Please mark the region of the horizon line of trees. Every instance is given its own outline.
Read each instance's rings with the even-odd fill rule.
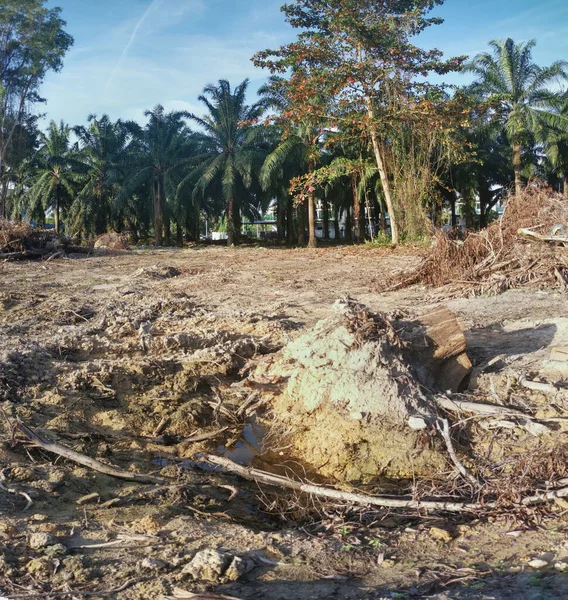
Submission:
[[[72,43],[58,9],[45,9],[43,0],[0,0],[0,218],[24,219],[42,224],[48,214],[70,235],[91,238],[111,230],[129,231],[135,240],[154,239],[157,246],[199,239],[201,221],[224,222],[230,246],[238,242],[243,219],[258,219],[275,203],[278,236],[291,244],[316,246],[316,204],[322,208],[323,237],[329,238],[331,222],[337,235],[340,216],[345,222],[346,242],[359,242],[389,228],[393,243],[426,235],[441,222],[443,207],[448,208],[455,226],[458,199],[467,225],[483,227],[511,188],[519,195],[526,182],[537,177],[568,196],[568,63],[562,60],[542,68],[531,60],[535,41],[516,43],[511,39],[490,42],[490,51],[475,56],[444,59],[438,50],[423,50],[412,44],[413,37],[440,20],[428,16],[430,9],[444,0],[386,0],[379,6],[370,0],[296,0],[282,7],[287,22],[300,31],[296,40],[280,49],[257,52],[252,61],[272,73],[255,103],[247,104],[248,79],[233,87],[226,79],[205,87],[199,99],[204,115],[165,110],[161,104],[145,112],[146,125],[90,114],[85,126],[51,122],[46,132],[40,131],[34,107],[42,101],[38,91],[47,71],[61,69],[63,57]],[[462,71],[474,73],[475,82],[460,89],[429,82],[428,75]],[[476,201],[480,206],[479,218],[475,214]]]

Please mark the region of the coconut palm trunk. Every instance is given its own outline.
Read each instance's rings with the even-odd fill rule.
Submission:
[[[235,220],[235,214],[234,197],[230,196],[227,202],[227,242],[228,246],[234,246],[236,241]]]
[[[163,242],[163,214],[162,189],[161,180],[159,177],[154,183],[154,227],[155,243],[157,246],[161,246]]]
[[[312,248],[317,247],[316,226],[316,215],[315,200],[314,195],[311,190],[308,195],[308,223],[309,237],[308,246]],[[314,170],[315,166],[313,161],[310,161],[308,165],[308,173],[311,174]]]
[[[54,215],[54,224],[56,233],[59,233],[60,229],[59,216],[60,209],[60,205],[59,190],[56,190],[55,198]]]
[[[357,179],[356,174],[353,174],[351,178],[353,201],[353,218],[354,226],[353,231],[354,243],[360,243],[361,239],[361,231],[360,206],[357,185]]]
[[[329,222],[330,218],[329,211],[329,202],[325,199],[323,202],[323,234],[325,239],[328,240],[330,239],[330,233]]]
[[[516,141],[513,145],[513,149],[512,154],[514,174],[515,188],[515,195],[520,196],[522,192],[521,171],[521,145]]]

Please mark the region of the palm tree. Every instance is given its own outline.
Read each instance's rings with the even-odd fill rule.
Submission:
[[[119,176],[129,135],[122,122],[112,123],[108,115],[104,115],[99,119],[94,115],[89,115],[89,127],[80,126],[73,129],[81,145],[79,157],[85,171],[80,181],[80,188],[71,206],[68,219],[72,225],[72,229],[92,235],[104,233],[108,227],[111,215],[113,199],[117,196]]]
[[[263,133],[262,128],[253,126],[265,110],[263,103],[259,102],[250,106],[246,104],[246,93],[249,83],[247,78],[232,91],[228,81],[220,80],[217,85],[207,85],[199,99],[209,111],[203,118],[191,113],[190,117],[203,130],[194,134],[198,149],[197,155],[201,163],[190,177],[197,175],[195,194],[201,193],[205,197],[209,195],[221,194],[226,213],[228,246],[235,245],[239,230],[238,221],[241,209],[246,209],[247,205],[258,200],[253,190],[254,185],[253,170],[262,164],[264,153],[261,137]],[[188,183],[182,180],[180,190]]]
[[[137,123],[129,122],[124,124],[133,137],[128,149],[130,157],[125,165],[127,172],[122,190],[115,203],[115,209],[120,210],[131,197],[149,188],[152,199],[155,241],[156,245],[162,245],[164,236],[164,225],[166,224],[166,239],[169,233],[169,212],[164,219],[168,203],[173,204],[176,200],[176,192],[181,173],[189,168],[193,150],[191,132],[183,120],[191,115],[183,111],[174,111],[166,113],[163,106],[158,105],[152,110],[144,113],[149,119],[145,127],[141,128]]]
[[[470,88],[483,99],[495,102],[495,118],[504,128],[512,146],[512,158],[515,181],[515,194],[521,194],[522,151],[542,126],[559,126],[562,119],[555,110],[561,99],[561,93],[550,89],[550,85],[557,81],[568,78],[567,61],[557,61],[548,67],[540,67],[532,62],[532,50],[536,44],[534,40],[517,44],[510,38],[504,41],[491,40],[492,53],[480,53],[464,68],[478,76]]]
[[[37,212],[37,207],[41,206],[44,210],[53,210],[55,228],[58,233],[60,229],[60,213],[63,203],[73,197],[75,192],[75,187],[79,177],[80,164],[70,145],[70,139],[71,127],[61,121],[59,125],[52,121],[46,134],[40,133],[41,146],[38,151],[36,158],[36,168],[34,169],[28,195],[28,204],[30,212]]]
[[[276,148],[267,156],[260,174],[261,184],[266,190],[270,186],[275,184],[278,179],[284,177],[286,171],[295,170],[294,175],[312,173],[320,160],[322,152],[321,141],[322,135],[321,118],[305,120],[301,123],[287,123],[289,131],[284,135]],[[277,110],[281,113],[287,110],[288,100],[285,93],[286,80],[278,76],[271,76],[267,84],[260,88],[259,92],[266,106]],[[309,191],[307,196],[308,214],[309,247],[317,247],[316,226],[316,214],[315,199],[313,191]],[[299,218],[299,243],[302,244],[304,239],[304,226],[303,219]],[[287,187],[290,182],[290,178],[284,182]]]
[[[283,137],[279,145],[267,156],[260,172],[260,181],[264,189],[268,189],[280,178],[288,179],[284,183],[288,188],[291,177],[285,177],[295,170],[295,175],[303,173],[312,173],[315,169],[321,152],[319,142],[321,135],[320,130],[307,126],[297,127],[291,132]],[[308,247],[317,247],[315,208],[315,200],[313,191],[308,194],[308,228],[309,234]],[[299,243],[302,243],[303,231],[300,231]],[[300,228],[304,227],[303,219],[300,219]]]
[[[563,96],[563,104],[558,114],[565,119],[562,127],[551,127],[546,129],[543,133],[543,139],[548,159],[555,173],[562,178],[563,190],[564,197],[568,199],[568,92]]]

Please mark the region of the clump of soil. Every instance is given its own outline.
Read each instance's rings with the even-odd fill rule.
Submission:
[[[129,250],[128,236],[126,235],[112,232],[101,235],[97,238],[94,244],[94,248],[97,249],[101,248],[105,249],[114,250]]]
[[[435,407],[422,391],[411,366],[407,361],[403,344],[387,315],[372,314],[360,304],[348,300],[335,303],[331,316],[319,322],[314,328],[288,345],[268,369],[267,375],[288,378],[282,393],[276,398],[273,406],[277,427],[287,432],[297,457],[323,475],[345,481],[361,480],[383,475],[399,478],[409,478],[415,475],[424,475],[444,465],[444,458],[439,454],[426,429],[435,419]]]

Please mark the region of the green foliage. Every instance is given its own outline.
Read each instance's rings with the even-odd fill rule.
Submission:
[[[60,17],[61,10],[57,8],[47,9],[45,0],[0,0],[0,179],[16,184],[16,179],[6,172],[8,168],[12,173],[29,154],[21,159],[19,163],[13,163],[18,151],[14,146],[20,144],[22,128],[32,131],[34,118],[29,116],[32,105],[44,101],[39,94],[39,88],[47,72],[61,70],[63,57],[73,42],[73,38],[64,31],[65,22]],[[4,217],[7,185],[5,185],[0,200],[0,218]],[[28,148],[31,152],[33,142]]]
[[[262,204],[261,190],[254,175],[263,163],[266,152],[266,142],[263,129],[255,126],[264,111],[264,106],[260,101],[250,106],[246,104],[246,92],[250,81],[245,80],[233,90],[227,80],[220,80],[217,85],[207,85],[199,99],[205,106],[208,112],[203,118],[194,114],[188,115],[203,131],[194,133],[194,140],[198,148],[199,164],[180,184],[179,189],[183,189],[191,181],[194,185],[193,197],[212,198],[215,203],[220,201],[225,210],[227,222],[228,244],[233,245],[237,240],[239,229],[239,216],[240,210],[252,217]]]
[[[568,80],[568,61],[557,61],[547,67],[540,67],[532,62],[532,50],[536,44],[534,40],[524,43],[516,43],[509,38],[503,41],[496,40],[489,42],[493,52],[479,54],[463,68],[473,73],[478,77],[470,88],[470,92],[481,99],[491,102],[492,109],[490,119],[502,127],[512,145],[512,160],[517,194],[521,192],[522,150],[530,146],[543,131],[552,128],[563,131],[568,130],[568,117],[561,113],[563,94],[550,88],[555,82]]]

